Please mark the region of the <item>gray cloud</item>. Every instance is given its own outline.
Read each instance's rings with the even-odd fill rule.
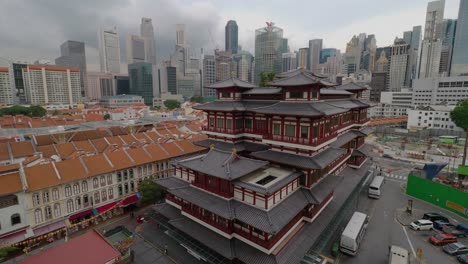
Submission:
[[[188,4],[178,0],[140,0],[136,1],[126,0],[86,0],[74,1],[52,0],[7,0],[0,3],[0,10],[9,10],[0,16],[0,34],[2,38],[0,42],[0,56],[20,60],[33,61],[40,58],[45,58],[53,60],[60,55],[59,45],[68,39],[86,42],[88,64],[98,64],[97,39],[97,32],[100,27],[109,28],[116,26],[120,35],[122,55],[122,60],[125,60],[125,35],[130,34],[139,34],[139,27],[142,17],[152,17],[155,30],[158,59],[167,59],[174,48],[176,23],[186,23],[186,37],[193,50],[198,52],[201,47],[209,50],[214,48],[209,32],[218,43],[222,44],[224,39],[222,32],[224,24],[215,7],[209,3],[198,3]]]

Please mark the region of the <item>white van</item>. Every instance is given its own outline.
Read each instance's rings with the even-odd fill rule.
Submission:
[[[414,230],[432,230],[433,228],[433,222],[428,220],[422,219],[415,221],[410,224],[410,228],[411,228]]]
[[[409,251],[403,248],[393,245],[390,247],[389,258],[389,264],[408,264],[409,262]]]
[[[368,217],[366,214],[359,212],[354,212],[352,217],[342,234],[340,242],[340,250],[344,253],[351,255],[356,255],[358,249],[368,225]]]
[[[382,185],[384,182],[385,178],[382,176],[375,176],[369,187],[368,192],[368,197],[372,198],[379,199],[379,198],[381,194],[381,189]]]

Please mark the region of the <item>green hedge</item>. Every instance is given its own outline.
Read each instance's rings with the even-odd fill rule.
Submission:
[[[416,176],[410,175],[408,179],[407,188],[406,193],[411,196],[418,198],[435,205],[446,209],[458,214],[459,215],[468,219],[468,193],[451,187],[424,179]]]

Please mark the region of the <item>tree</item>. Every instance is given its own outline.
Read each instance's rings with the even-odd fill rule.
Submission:
[[[261,72],[260,75],[260,79],[259,86],[262,87],[266,87],[268,82],[269,82],[273,81],[275,77],[275,73],[274,72],[264,73],[266,72]]]
[[[169,99],[164,101],[164,105],[168,110],[172,110],[180,107],[181,103],[179,101],[171,99]]]
[[[468,143],[468,99],[465,99],[465,100],[458,102],[457,106],[450,112],[450,117],[453,122],[459,127],[463,129],[465,133],[465,142],[463,151],[462,164],[464,167],[466,164],[467,153]],[[460,186],[461,186],[461,182],[464,178],[464,175],[459,175]]]
[[[104,120],[109,120],[111,117],[109,113],[107,113],[103,116]]]
[[[139,192],[140,192],[142,196],[141,201],[143,204],[147,204],[156,203],[156,202],[161,200],[164,198],[165,192],[163,188],[151,180],[147,179],[141,182],[139,186]]]
[[[12,116],[19,115],[24,115],[32,117],[42,117],[46,115],[47,111],[42,107],[37,105],[37,106],[26,107],[24,106],[17,105],[7,108],[0,109],[0,116],[7,115],[14,115]]]
[[[29,110],[30,110],[30,115],[28,116],[35,117],[42,117],[46,115],[47,111],[42,107],[38,105],[34,105],[36,106],[31,106]]]
[[[52,114],[54,116],[56,116],[60,114],[60,113],[57,109],[53,111]]]
[[[17,247],[9,246],[11,247],[7,247],[0,249],[0,262],[4,260],[4,258],[8,256],[9,254],[18,250],[20,249]]]
[[[203,97],[201,96],[192,96],[194,97],[190,98],[190,102],[203,103]]]

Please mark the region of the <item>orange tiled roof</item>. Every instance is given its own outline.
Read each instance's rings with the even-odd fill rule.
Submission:
[[[152,145],[148,145],[145,147],[152,157],[153,161],[157,161],[164,160],[170,158],[171,158],[171,156],[165,152],[159,144],[150,144]]]
[[[26,178],[28,185],[28,191],[34,191],[46,188],[57,185],[61,182],[60,181],[53,167],[52,163],[48,163],[46,164],[41,164],[29,167],[24,168]]]
[[[83,156],[82,159],[88,169],[88,175],[91,176],[112,172],[114,169],[105,158],[104,154],[96,154],[98,155],[87,156]]]
[[[31,141],[24,141],[22,142],[14,142],[10,143],[11,151],[12,151],[12,155],[14,158],[25,157],[30,156],[34,154],[34,149],[32,144]]]
[[[23,188],[19,172],[16,172],[12,173],[0,176],[0,195],[6,195],[15,193],[19,192],[23,190]]]
[[[205,150],[206,148],[194,145],[194,144],[187,140],[179,140],[181,141],[177,141],[176,144],[183,148],[186,153],[192,153]]]
[[[127,152],[132,158],[135,162],[134,166],[149,163],[154,161],[152,157],[150,157],[148,153],[141,147],[137,148],[131,149],[126,150]]]
[[[38,146],[36,147],[38,151],[42,153],[44,158],[49,158],[53,155],[57,155],[56,151],[54,147],[54,145],[44,145],[42,146]]]
[[[58,170],[61,177],[62,182],[68,182],[86,178],[88,176],[86,171],[81,162],[80,159],[69,159],[71,160],[67,160],[55,163],[57,170]]]
[[[173,157],[179,156],[185,154],[174,142],[170,142],[168,143],[164,143],[160,144],[169,154],[172,158]]]
[[[0,165],[0,173],[4,173],[6,172],[19,170],[20,166],[19,164],[11,164],[7,165]]]
[[[115,150],[117,151],[106,152],[106,155],[114,166],[114,169],[118,170],[128,168],[134,166],[135,166],[135,164],[127,155],[124,151],[120,150]]]
[[[95,139],[91,140],[91,141],[95,147],[98,151],[98,152],[102,152],[107,148],[109,144],[103,139],[105,138],[98,138],[100,139]]]
[[[8,149],[8,144],[10,143],[0,143],[0,160],[9,160],[10,158],[9,152]]]
[[[76,150],[72,143],[64,143],[62,144],[56,144],[55,146],[61,158],[65,158],[69,156],[76,151]]]
[[[106,137],[106,139],[109,143],[111,145],[115,144],[119,146],[119,147],[123,145],[124,143],[119,137],[115,136],[113,137]]]
[[[75,141],[71,143],[75,146],[75,147],[78,151],[80,149],[86,152],[95,152],[95,150],[92,144],[87,140],[82,140],[84,141]]]

